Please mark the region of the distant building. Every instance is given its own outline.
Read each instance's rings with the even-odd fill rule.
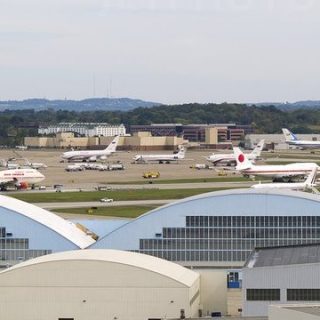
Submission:
[[[260,248],[254,250],[249,257],[243,270],[243,316],[251,317],[268,316],[268,307],[272,304],[305,304],[306,308],[311,303],[320,303],[320,243],[316,244],[307,244],[291,246]],[[294,238],[299,237],[300,232],[310,238],[312,234],[318,232],[313,228],[307,227],[307,217],[301,219],[300,223],[292,223],[292,231],[287,233],[287,237]],[[281,320],[290,319],[304,319],[303,315],[298,313],[296,318],[289,312],[290,317],[281,318]],[[296,234],[296,229],[298,226],[302,229]]]
[[[245,135],[253,132],[253,128],[249,125],[238,125],[234,123],[218,124],[192,124],[184,125],[180,123],[173,124],[162,124],[140,125],[134,125],[130,126],[129,130],[131,134],[138,132],[145,131],[151,132],[152,136],[160,136],[164,135],[169,136],[181,136],[185,139],[191,142],[206,142],[206,130],[209,128],[217,128],[218,132],[218,143],[237,141],[242,140]]]
[[[101,136],[107,136],[126,135],[126,129],[123,124],[119,125],[111,125],[107,123],[58,123],[60,124],[47,126],[39,127],[38,134],[45,135],[50,135],[59,133],[64,132],[71,132],[76,133],[82,136],[88,137]]]

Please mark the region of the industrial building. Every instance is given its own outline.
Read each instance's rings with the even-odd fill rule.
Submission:
[[[272,304],[300,304],[304,304],[306,308],[311,303],[320,303],[320,244],[313,244],[307,245],[303,245],[263,248],[255,249],[250,256],[243,270],[243,316],[268,316],[268,307]],[[307,218],[301,220],[302,230],[311,233],[317,232],[312,228],[307,228]],[[304,319],[301,315],[297,319]],[[287,310],[283,308],[282,313]],[[280,311],[276,309],[275,313]],[[295,228],[293,224],[291,228]],[[293,317],[286,319],[294,319]],[[280,318],[283,320],[287,318]]]
[[[222,143],[234,141],[240,141],[247,134],[253,133],[252,126],[248,125],[238,125],[234,123],[216,124],[190,124],[184,125],[180,123],[170,123],[166,124],[161,124],[139,125],[131,125],[128,131],[132,134],[138,132],[143,132],[145,131],[150,132],[154,136],[180,136],[187,140],[191,142],[199,142],[206,143],[206,130],[213,128],[217,128],[217,141],[214,143]]]
[[[96,242],[92,236],[73,223],[65,220],[50,212],[28,203],[6,196],[0,195],[0,213],[1,217],[0,236],[1,245],[0,254],[0,268],[5,268],[29,259],[55,252],[79,249],[83,249]]]
[[[43,135],[51,135],[63,132],[72,132],[82,136],[88,137],[103,136],[107,136],[126,135],[126,129],[123,124],[117,125],[111,125],[107,123],[60,123],[56,125],[44,126],[40,126],[38,129],[38,134]]]
[[[24,146],[35,148],[72,148],[103,149],[111,143],[113,137],[98,136],[90,137],[75,137],[74,133],[70,132],[60,132],[54,137],[25,137],[24,142]],[[135,134],[132,136],[120,136],[118,147],[124,150],[174,150],[178,145],[189,143],[181,137],[171,136],[151,136],[151,133],[147,132],[140,132]]]
[[[225,314],[239,314],[238,310],[242,308],[241,295],[241,270],[247,258],[255,247],[262,247],[301,244],[315,243],[320,242],[320,201],[319,196],[302,192],[283,190],[267,190],[239,189],[208,193],[184,199],[155,209],[123,225],[107,235],[90,247],[95,248],[108,248],[132,251],[148,254],[181,264],[192,268],[201,274],[201,282],[205,285],[209,280],[210,286],[204,286],[203,297],[211,297],[203,303],[204,315],[218,310]]]
[[[177,319],[183,316],[187,318],[198,316],[200,305],[200,279],[197,273],[170,262],[143,254],[110,250],[75,250],[45,256],[33,259],[8,269],[0,273],[0,307],[1,319],[12,320],[20,319],[29,320],[39,319],[54,320],[88,320],[123,319],[141,320],[162,319]]]
[[[258,143],[263,139],[265,140],[265,148],[269,149],[280,150],[285,150],[289,149],[289,145],[285,142],[285,138],[283,134],[249,134],[245,136],[245,147],[249,149],[252,149]],[[297,138],[301,140],[320,141],[320,134],[296,134]]]

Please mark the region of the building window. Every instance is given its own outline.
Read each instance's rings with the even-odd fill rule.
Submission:
[[[246,292],[246,300],[249,301],[280,301],[280,289],[247,289]]]
[[[320,301],[320,289],[287,289],[287,301]]]

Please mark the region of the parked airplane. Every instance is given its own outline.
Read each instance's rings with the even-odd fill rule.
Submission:
[[[317,175],[317,171],[318,171],[317,165],[315,165],[311,172],[308,176],[306,180],[304,182],[282,183],[261,183],[252,185],[251,188],[258,189],[281,189],[302,190],[312,189],[315,193],[318,193],[318,190],[314,188],[318,185],[315,183]]]
[[[318,168],[317,164],[313,163],[295,163],[283,165],[255,165],[250,162],[245,154],[237,147],[235,147],[234,152],[237,162],[236,170],[241,172],[244,176],[259,176],[272,177],[274,181],[279,179],[284,180],[289,180],[296,177],[303,177],[310,173],[314,169],[315,165]]]
[[[105,150],[86,150],[74,151],[70,151],[63,153],[62,158],[65,160],[69,161],[69,162],[74,160],[91,161],[104,160],[113,153],[117,151],[116,150],[119,140],[119,136],[116,136]]]
[[[220,163],[225,163],[228,165],[232,165],[236,166],[236,159],[234,153],[224,154],[214,154],[214,153],[205,159],[207,159],[207,161],[211,162],[215,165],[219,164]],[[251,153],[246,153],[247,156],[250,161],[254,161],[260,158],[264,145],[264,140],[261,140],[254,149]]]
[[[177,153],[160,155],[154,154],[155,155],[150,154],[146,155],[137,155],[132,159],[136,162],[159,162],[160,164],[164,163],[168,163],[184,159],[185,157],[185,149],[183,146],[179,146],[179,150]]]
[[[286,143],[292,146],[295,146],[300,148],[303,149],[320,148],[320,141],[304,140],[300,140],[291,132],[288,129],[284,128],[283,127],[282,131],[285,137],[285,139]]]
[[[14,187],[18,189],[26,189],[29,185],[33,185],[42,181],[45,179],[45,176],[43,175],[38,171],[34,169],[10,169],[8,170],[0,171],[0,189],[1,191],[5,191],[8,187]]]

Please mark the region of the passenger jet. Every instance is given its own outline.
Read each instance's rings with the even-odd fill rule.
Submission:
[[[283,127],[282,131],[285,137],[285,140],[287,144],[298,147],[302,149],[309,149],[316,148],[320,148],[320,141],[304,140],[300,140],[291,132],[288,129],[284,128]]]
[[[6,170],[0,171],[0,190],[3,191],[7,190],[8,187],[14,187],[17,189],[27,189],[29,185],[33,185],[42,181],[45,179],[45,176],[38,171],[34,169],[8,169],[10,170]]]
[[[219,164],[220,163],[227,163],[227,165],[232,165],[236,166],[236,159],[234,153],[224,154],[214,154],[214,153],[205,159],[207,159],[207,161],[211,162],[215,165]],[[251,153],[246,154],[248,158],[250,161],[254,161],[260,158],[264,145],[264,140],[261,140],[254,149]]]
[[[106,149],[102,150],[88,150],[70,151],[63,153],[62,157],[63,159],[68,161],[68,162],[76,160],[89,161],[105,160],[106,158],[115,152],[119,141],[119,136],[116,136],[108,146]]]
[[[283,189],[300,190],[304,191],[305,190],[311,190],[315,192],[313,193],[319,193],[319,191],[314,188],[318,185],[316,184],[317,170],[317,166],[314,166],[313,170],[311,172],[307,178],[304,182],[280,183],[282,182],[270,183],[261,183],[252,185],[251,188],[258,189]]]
[[[159,162],[160,164],[164,163],[168,163],[177,161],[181,160],[185,158],[185,149],[183,146],[179,146],[179,150],[178,153],[168,154],[161,155],[153,154],[155,155],[150,154],[146,155],[137,155],[132,159],[136,162]]]
[[[309,174],[315,167],[318,169],[318,165],[314,163],[295,163],[283,165],[255,165],[250,162],[247,157],[238,147],[234,147],[234,152],[237,162],[236,170],[241,172],[244,176],[257,176],[272,177],[274,181],[279,179],[284,180],[291,180],[291,178],[299,177],[303,177]]]

